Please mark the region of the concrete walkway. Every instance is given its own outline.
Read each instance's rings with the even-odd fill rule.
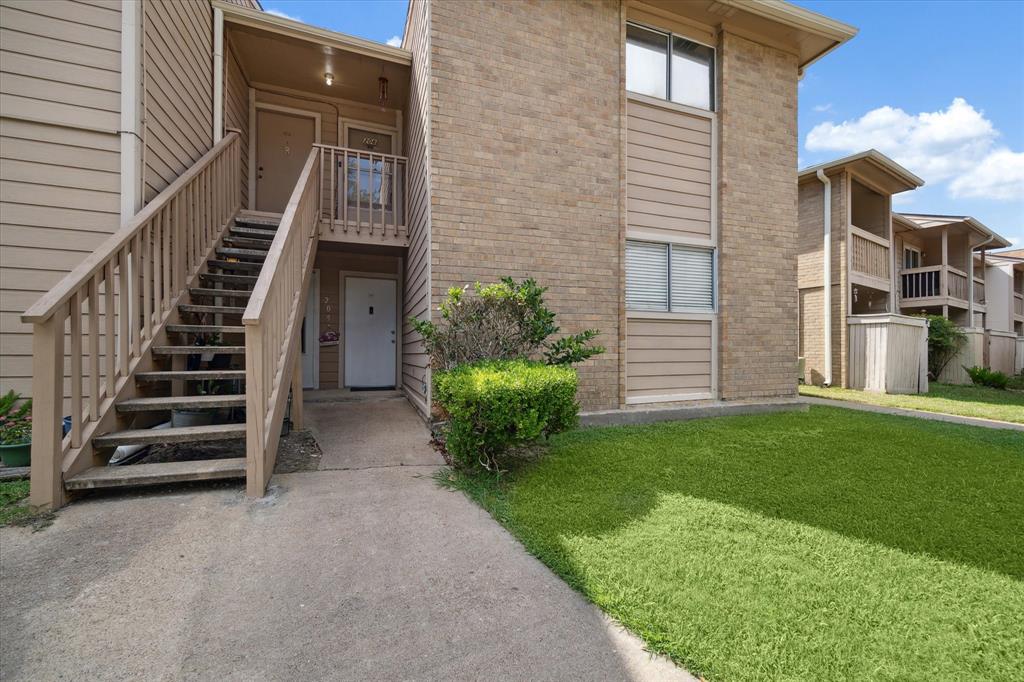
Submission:
[[[801,396],[801,399],[812,405],[828,406],[877,413],[911,417],[964,425],[977,426],[985,428],[1024,431],[1024,424],[994,420],[909,409],[880,406],[850,401],[805,396]]]
[[[426,446],[427,431],[406,401],[394,400],[308,406],[307,418],[323,449],[322,471],[274,476],[270,496],[251,502],[234,486],[94,499],[72,504],[45,530],[0,529],[0,680],[100,679],[337,680],[385,679],[630,680],[693,679],[666,661],[652,656],[530,555],[483,511],[460,494],[441,490],[431,478],[441,459]]]

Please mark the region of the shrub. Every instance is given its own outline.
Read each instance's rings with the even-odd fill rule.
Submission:
[[[452,287],[439,307],[441,319],[439,323],[411,318],[410,323],[423,338],[434,370],[449,370],[459,365],[488,359],[507,360],[541,356],[549,364],[576,364],[603,352],[605,348],[589,343],[598,335],[598,331],[591,329],[550,342],[549,338],[558,334],[560,330],[555,323],[555,314],[544,304],[543,295],[546,291],[531,278],[518,283],[506,276],[500,282],[488,285],[474,284],[471,293],[468,287]]]
[[[1002,390],[1006,389],[1010,381],[1010,377],[1001,372],[982,367],[975,366],[970,368],[964,367],[974,384],[985,386]]]
[[[12,390],[0,398],[0,445],[12,445],[26,443],[31,440],[31,410],[32,404],[30,399],[22,401],[22,397]]]
[[[1010,378],[1007,387],[1009,389],[1021,391],[1024,391],[1024,370],[1016,375]]]
[[[520,359],[500,361],[490,360],[461,365],[453,370],[434,372],[434,398],[447,414],[448,422],[444,432],[448,452],[457,466],[468,468],[479,466],[492,471],[498,470],[501,458],[512,449],[576,426],[578,407],[575,397],[578,381],[575,369],[562,365],[549,365]]]
[[[928,325],[928,369],[931,379],[937,380],[945,366],[957,355],[967,342],[967,336],[961,328],[946,318],[936,315],[927,315]]]

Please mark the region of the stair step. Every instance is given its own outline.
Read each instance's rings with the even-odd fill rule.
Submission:
[[[175,409],[196,409],[234,407],[244,407],[246,400],[245,394],[231,394],[229,395],[175,396],[144,398],[134,398],[117,403],[116,408],[118,412],[124,413],[157,411]]]
[[[248,290],[220,289],[210,288],[194,287],[189,289],[191,296],[207,296],[229,298],[250,298],[252,292]]]
[[[218,354],[240,355],[245,353],[245,346],[156,346],[152,348],[153,355],[193,355],[212,352]]]
[[[172,370],[170,371],[156,371],[138,372],[134,375],[137,381],[146,382],[153,382],[177,380],[191,381],[204,380],[245,380],[245,370]]]
[[[94,467],[65,480],[65,489],[72,490],[130,487],[193,481],[244,478],[246,474],[246,458],[229,458],[225,459],[204,460],[106,467]]]
[[[235,225],[252,226],[275,229],[280,225],[280,217],[273,217],[241,214],[235,217]]]
[[[207,313],[231,315],[242,315],[245,311],[245,307],[188,304],[178,304],[179,311],[191,313]]]
[[[232,248],[255,248],[265,252],[270,245],[270,241],[265,239],[244,237],[232,235],[227,235],[224,239],[225,242],[233,245]]]
[[[252,260],[265,260],[268,251],[264,249],[230,248],[219,247],[215,250],[218,255],[227,257],[244,258]]]
[[[237,270],[258,271],[262,269],[262,262],[242,261],[229,261],[217,259],[209,259],[208,264],[212,267],[228,270]]]
[[[243,334],[245,330],[244,326],[226,325],[199,325],[177,324],[168,324],[167,331],[173,333],[191,333],[210,334],[214,333],[231,334]]]
[[[201,273],[200,278],[204,280],[216,282],[253,285],[255,284],[258,278],[257,276],[219,273]]]
[[[276,236],[276,229],[266,228],[241,227],[235,226],[230,229],[230,233],[240,235],[245,237],[270,241]]]
[[[123,445],[137,445],[161,443],[204,442],[245,438],[246,424],[217,424],[204,426],[178,427],[159,429],[143,429],[119,431],[93,438],[93,445],[97,448],[117,447]]]

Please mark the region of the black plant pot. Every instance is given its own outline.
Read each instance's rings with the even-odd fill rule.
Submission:
[[[232,355],[228,354],[216,354],[211,361],[209,365],[211,369],[222,370],[230,368]]]

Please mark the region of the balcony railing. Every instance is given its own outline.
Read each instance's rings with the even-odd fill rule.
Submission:
[[[1024,317],[1024,294],[1016,293],[1014,295],[1014,315]]]
[[[968,298],[967,274],[952,267],[942,265],[903,269],[900,278],[901,283],[900,296],[905,301],[911,301],[915,299],[936,298],[950,298],[965,302]],[[945,278],[945,289],[943,289],[943,282]]]
[[[983,279],[975,277],[974,280],[974,287],[973,291],[974,295],[974,302],[978,304],[984,304],[986,300],[985,295],[985,283]]]
[[[331,231],[375,241],[403,241],[408,235],[406,220],[406,187],[408,162],[406,157],[340,147],[316,145],[322,149],[321,162],[321,175],[327,186],[323,193],[322,214]]]
[[[890,276],[889,241],[852,225],[850,228],[852,240],[851,249],[851,266],[853,271],[878,279],[888,281]]]

